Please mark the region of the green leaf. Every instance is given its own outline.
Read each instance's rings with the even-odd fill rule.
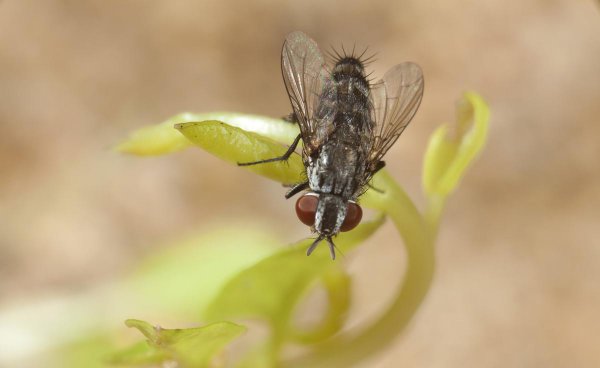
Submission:
[[[282,156],[286,152],[288,147],[284,146],[270,138],[232,126],[220,121],[202,121],[204,122],[179,124],[175,127],[187,138],[196,145],[222,159],[235,164],[239,162],[250,162]],[[304,172],[304,167],[300,156],[294,152],[287,162],[274,162],[244,167],[244,168],[261,175],[285,184],[294,184],[302,181],[302,176]]]
[[[430,139],[424,160],[423,179],[424,190],[429,197],[436,196],[445,197],[455,189],[469,165],[477,155],[485,143],[488,129],[489,109],[484,100],[477,94],[470,92],[464,94],[463,99],[459,102],[456,125],[452,135],[448,125],[443,125],[436,130]]]
[[[44,367],[78,368],[80,367],[93,368],[106,368],[108,357],[112,356],[114,352],[114,336],[106,332],[95,331],[94,333],[82,337],[76,340],[72,340],[67,342],[63,345],[51,350],[49,355],[38,356],[34,361],[40,364],[43,358]],[[72,315],[67,311],[64,324],[78,323],[71,319]],[[54,335],[60,340],[60,332],[54,330]],[[54,315],[54,320],[61,317]],[[59,320],[57,324],[61,324]]]
[[[299,133],[297,125],[278,119],[255,115],[225,112],[201,113],[181,113],[160,124],[144,127],[133,132],[128,139],[115,147],[118,152],[144,156],[165,154],[185,149],[193,144],[173,128],[175,124],[193,122],[200,122],[210,120],[222,121],[232,126],[270,138],[283,144],[290,144]]]
[[[148,341],[141,341],[112,355],[109,361],[111,364],[122,365],[135,365],[139,366],[152,365],[152,364],[157,365],[165,361],[169,360],[171,355],[153,347]]]
[[[185,318],[191,318],[198,315],[198,311],[206,308],[207,303],[216,296],[223,285],[239,271],[248,267],[280,249],[281,240],[270,232],[266,225],[254,222],[237,223],[231,221],[227,224],[207,226],[200,235],[194,234],[166,244],[157,252],[145,258],[125,282],[123,293],[129,300],[129,308],[172,314]]]
[[[339,261],[331,261],[326,244],[320,244],[308,260],[305,253],[313,239],[308,239],[298,243],[283,251],[273,255],[242,271],[229,282],[207,309],[205,315],[210,320],[217,320],[243,318],[257,318],[267,321],[272,328],[278,343],[287,338],[293,338],[302,342],[308,342],[325,338],[336,332],[342,325],[349,302],[350,283]],[[297,330],[291,325],[294,310],[301,297],[306,293],[310,286],[314,286],[317,280],[321,280],[328,294],[330,309],[321,324],[309,332],[305,329]],[[384,217],[380,216],[376,220],[363,223],[353,231],[339,235],[335,240],[337,247],[343,251],[351,250],[371,235],[384,222]]]
[[[183,329],[164,329],[160,327],[151,325],[144,321],[131,319],[126,321],[126,326],[137,328],[147,339],[147,347],[137,344],[130,348],[116,354],[112,359],[112,363],[135,365],[146,365],[150,363],[163,363],[172,361],[177,362],[179,366],[189,368],[208,367],[214,356],[223,350],[226,345],[245,331],[245,327],[229,322],[218,322],[203,327]]]
[[[426,295],[432,281],[434,268],[434,245],[438,226],[445,199],[457,186],[466,169],[484,145],[488,129],[489,111],[484,101],[475,93],[466,93],[459,107],[457,123],[454,134],[450,134],[448,125],[441,127],[432,136],[424,160],[423,186],[428,200],[426,211],[421,215],[403,189],[383,170],[374,177],[373,186],[383,192],[369,190],[361,199],[361,204],[383,212],[377,220],[363,224],[353,231],[336,237],[336,244],[342,249],[349,250],[371,235],[382,223],[384,214],[390,217],[400,234],[406,251],[407,269],[389,307],[371,324],[360,331],[331,336],[341,329],[350,301],[350,278],[338,262],[330,261],[326,245],[319,246],[308,262],[304,253],[312,240],[300,242],[289,249],[270,256],[238,273],[220,289],[217,296],[206,308],[205,316],[211,320],[254,318],[266,321],[272,329],[269,341],[259,343],[242,362],[247,366],[271,366],[282,363],[279,354],[285,342],[319,343],[304,356],[297,356],[282,365],[289,367],[324,367],[353,365],[390,343],[408,324]],[[177,125],[184,138],[231,163],[255,161],[280,156],[297,134],[297,127],[279,120],[259,117],[247,121],[239,114],[240,120],[236,123],[226,117],[200,116]],[[318,283],[324,286],[329,300],[329,309],[319,324],[310,328],[294,326],[293,317],[300,300]],[[304,169],[300,157],[294,154],[289,163],[272,163],[248,168],[262,175],[286,184],[296,183],[302,180]],[[151,340],[150,346],[171,357],[179,351],[170,344],[171,334],[164,335],[142,322],[135,324]],[[169,143],[152,152],[162,153],[180,149],[181,140],[171,135]],[[133,347],[130,356],[157,358],[142,347]],[[279,135],[275,133],[282,126],[287,133]],[[179,358],[182,365],[189,364]],[[189,353],[195,349],[185,349]]]

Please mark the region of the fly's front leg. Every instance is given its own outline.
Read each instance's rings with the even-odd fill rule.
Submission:
[[[287,161],[292,154],[295,150],[301,138],[301,134],[299,134],[295,139],[288,149],[282,156],[253,162],[240,163],[238,162],[238,166],[248,166],[272,162],[283,161]]]
[[[294,185],[285,195],[285,198],[288,199],[295,195],[296,194],[304,190],[309,188],[309,182],[307,181]]]

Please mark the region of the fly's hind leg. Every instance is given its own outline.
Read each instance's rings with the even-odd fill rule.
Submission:
[[[375,187],[369,183],[367,183],[367,186],[371,189],[381,194],[382,194],[386,193],[384,191],[380,189]]]
[[[384,167],[385,167],[385,161],[378,161],[373,171],[373,176]],[[384,191],[373,186],[369,183],[367,183],[367,186],[372,189],[379,193],[383,194],[384,192]]]
[[[374,175],[383,168],[386,166],[385,161],[380,160],[380,161],[377,162],[373,171],[373,175]]]
[[[251,162],[242,163],[238,162],[238,166],[249,166],[259,164],[281,161],[287,161],[292,154],[295,150],[301,138],[301,134],[299,134],[295,139],[288,149],[282,156],[268,159]]]
[[[287,122],[297,124],[298,122],[298,120],[295,112],[290,113],[290,114],[283,117],[282,116],[282,120],[286,121]]]

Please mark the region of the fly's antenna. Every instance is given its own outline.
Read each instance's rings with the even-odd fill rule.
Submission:
[[[318,244],[322,241],[324,237],[321,235],[319,235],[311,245],[308,249],[306,254],[308,255],[306,256],[310,256],[312,252],[313,252]]]
[[[332,260],[336,260],[336,249],[343,256],[344,256],[343,252],[335,245],[331,237],[332,236],[329,236],[319,235],[313,242],[306,252],[307,256],[310,256],[316,248],[319,243],[323,240],[325,239],[327,240]]]
[[[337,249],[339,253],[343,256],[344,256],[343,252],[335,245],[330,236],[329,236],[326,238],[328,243],[332,260],[335,260],[336,258],[336,254],[335,250]]]

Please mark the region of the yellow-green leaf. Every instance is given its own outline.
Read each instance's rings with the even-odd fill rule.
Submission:
[[[150,363],[157,363],[176,362],[180,367],[191,368],[202,368],[210,366],[211,361],[226,345],[245,331],[245,327],[229,322],[219,322],[196,328],[178,329],[165,329],[157,326],[153,326],[144,321],[131,319],[126,321],[126,326],[137,328],[147,338],[148,347],[138,344],[115,355],[112,360],[113,363],[136,365],[146,365]]]
[[[188,139],[195,144],[216,156],[233,164],[250,162],[282,156],[287,151],[288,147],[264,136],[235,127],[219,121],[203,121],[205,122],[176,124],[176,128]],[[253,172],[285,184],[294,184],[300,182],[304,173],[304,167],[300,155],[293,153],[287,162],[274,162],[243,167]]]
[[[424,190],[428,196],[445,197],[454,190],[468,167],[485,143],[488,129],[489,109],[484,100],[477,94],[470,92],[464,94],[463,99],[459,102],[456,125],[452,134],[448,125],[443,125],[437,129],[431,137],[424,159],[423,180]]]
[[[150,345],[148,341],[141,341],[129,347],[115,353],[110,358],[109,362],[113,364],[122,365],[126,364],[132,366],[138,366],[157,365],[169,359],[170,355]]]
[[[227,224],[207,226],[199,233],[170,242],[158,248],[160,250],[143,259],[133,274],[129,276],[124,285],[123,294],[132,300],[128,303],[138,309],[177,315],[184,318],[192,318],[197,316],[199,310],[203,310],[209,301],[217,295],[221,287],[233,276],[279,249],[281,241],[264,224],[247,221],[243,223],[230,220]]]
[[[174,124],[188,121],[196,115],[184,113],[175,116],[162,123],[143,127],[132,132],[127,140],[123,141],[114,148],[117,152],[132,154],[142,156],[151,156],[165,154],[181,150],[193,145],[186,138],[181,136],[174,128]]]
[[[229,282],[207,309],[205,315],[210,320],[219,320],[241,318],[258,318],[268,322],[281,340],[287,336],[305,342],[326,338],[341,327],[349,301],[349,281],[341,267],[340,261],[332,261],[329,257],[329,253],[326,243],[320,244],[309,259],[306,255],[306,251],[313,239],[306,239],[279,253],[273,255],[242,271]],[[314,285],[320,278],[328,294],[330,309],[320,326],[310,330],[302,328],[298,329],[291,325],[291,319],[295,307],[310,286]],[[351,232],[343,233],[334,239],[336,245],[342,252],[350,250],[370,236],[383,222],[384,218],[380,216],[375,221],[365,222]]]
[[[174,124],[212,120],[221,121],[235,127],[267,137],[284,144],[290,144],[299,133],[297,125],[278,119],[255,115],[226,112],[214,112],[210,113],[183,113],[172,117],[162,123],[141,128],[131,133],[129,138],[115,147],[115,151],[144,156],[165,154],[181,150],[193,144],[174,129]]]

